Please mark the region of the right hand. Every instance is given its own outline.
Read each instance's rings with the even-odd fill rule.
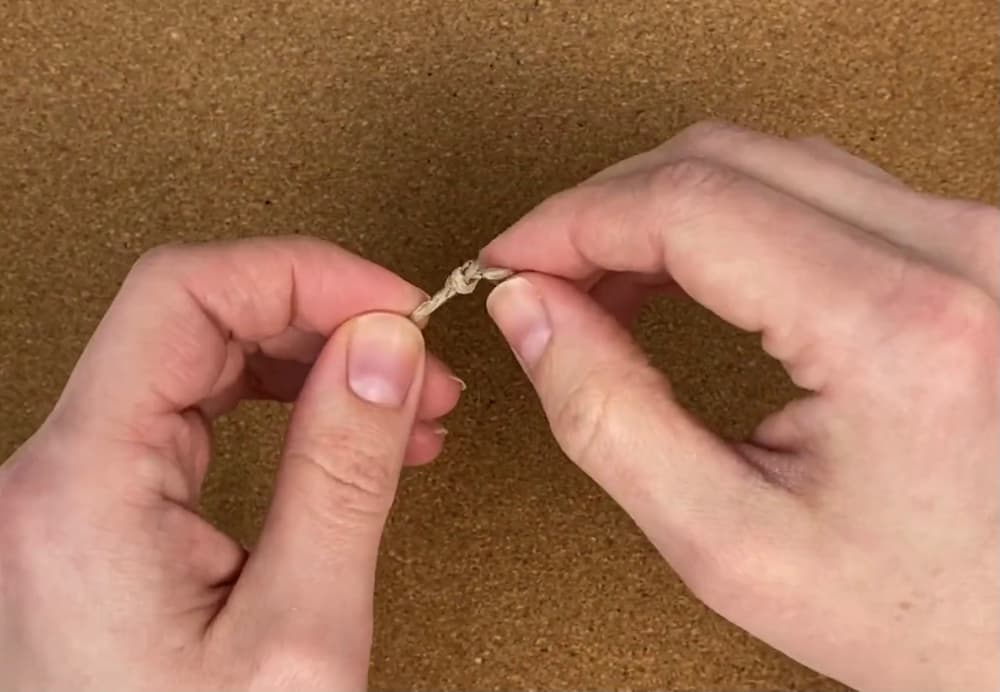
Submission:
[[[818,140],[789,141],[708,123],[694,128],[653,151],[634,157],[545,202],[484,249],[482,263],[526,272],[493,290],[488,309],[530,376],[563,451],[624,507],[698,597],[716,611],[804,664],[858,688],[993,690],[1000,686],[998,591],[1000,546],[1000,378],[998,374],[998,212],[989,206],[919,194],[876,167]],[[750,440],[727,443],[704,428],[673,400],[663,374],[651,367],[624,328],[646,297],[665,287],[678,289],[739,328],[762,333],[764,347],[809,394],[763,420]]]

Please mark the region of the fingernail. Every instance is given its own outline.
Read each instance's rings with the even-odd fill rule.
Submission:
[[[550,340],[552,331],[548,315],[537,290],[526,278],[515,276],[503,282],[493,289],[487,300],[487,311],[496,324],[523,365],[527,369],[533,368],[541,358]]]
[[[460,390],[463,392],[467,390],[467,385],[465,381],[459,377],[454,375],[448,375],[449,379],[453,380],[460,386]]]
[[[448,429],[442,425],[438,425],[433,429],[433,433],[438,436],[443,437],[448,435]]]
[[[380,406],[397,408],[403,405],[412,386],[424,347],[420,330],[407,318],[386,313],[373,313],[356,318],[351,324],[347,354],[347,374],[348,384],[353,393],[363,400]]]

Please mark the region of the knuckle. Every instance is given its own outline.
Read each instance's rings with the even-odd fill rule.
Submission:
[[[976,201],[948,199],[934,199],[940,204],[945,205],[945,217],[949,218],[954,229],[959,232],[969,232],[987,234],[995,236],[1000,233],[1000,209]]]
[[[714,119],[707,119],[698,122],[688,127],[677,136],[677,141],[696,150],[700,148],[715,148],[722,144],[731,142],[732,140],[745,138],[749,135],[750,131],[726,121]]]
[[[53,513],[52,498],[55,494],[42,492],[45,486],[27,466],[12,461],[0,470],[5,472],[0,478],[0,581],[5,572],[26,568],[38,555],[38,546],[51,542],[49,535],[53,524],[63,521],[64,513]]]
[[[600,188],[585,182],[577,186],[561,191],[549,197],[540,204],[532,216],[546,222],[551,219],[562,219],[570,226],[582,226],[584,220],[599,210],[602,193]]]
[[[921,349],[940,366],[952,368],[972,374],[981,372],[990,365],[994,366],[1000,339],[1000,316],[996,302],[977,286],[957,276],[929,268],[913,272],[896,305],[897,315],[903,328],[917,341]]]
[[[760,540],[740,526],[731,526],[728,531],[720,531],[709,537],[691,538],[685,547],[682,556],[673,563],[678,574],[696,598],[718,611],[735,615],[751,597],[758,601],[767,600],[771,592],[775,590],[769,582],[768,573],[780,572],[778,553],[765,541]]]
[[[243,240],[236,242],[246,247],[254,246],[262,255],[268,254],[277,259],[281,259],[291,263],[296,256],[320,255],[329,252],[332,248],[339,252],[341,247],[329,241],[309,235],[276,235],[278,236],[261,237]]]
[[[703,158],[689,157],[659,167],[650,174],[650,185],[655,196],[677,201],[696,208],[725,194],[739,182],[740,178],[738,173],[732,169]]]
[[[137,275],[155,274],[160,272],[166,267],[171,267],[176,265],[187,251],[187,246],[180,243],[168,243],[151,248],[142,254],[133,265],[131,273]]]
[[[996,253],[1000,246],[1000,209],[980,202],[971,200],[946,198],[931,194],[915,194],[916,199],[924,203],[928,218],[936,220],[942,233],[955,236],[956,247],[962,256],[973,261],[987,259],[995,272]]]
[[[552,225],[561,225],[568,229],[571,236],[575,238],[586,236],[606,227],[606,206],[605,191],[602,186],[584,181],[580,185],[559,192],[547,198],[522,220],[520,224],[526,223],[539,230],[547,229]]]
[[[614,401],[620,388],[601,372],[591,372],[583,377],[570,391],[553,415],[553,428],[557,431],[563,450],[569,457],[582,463],[596,454],[600,454],[600,449],[608,447],[609,425],[608,411],[613,409]]]
[[[678,575],[696,598],[700,601],[723,611],[730,600],[730,594],[735,590],[736,556],[725,544],[715,544],[709,546],[700,541],[688,543],[681,551],[674,546],[675,559],[674,564]]]
[[[319,638],[292,637],[284,636],[274,639],[272,643],[264,646],[258,654],[251,689],[328,689],[343,681],[344,675],[338,652],[322,644],[325,639]]]
[[[143,253],[134,263],[125,279],[124,286],[148,291],[151,287],[172,279],[177,273],[179,269],[184,267],[189,258],[190,246],[177,243],[171,243],[154,247]]]
[[[579,204],[578,200],[584,193],[586,189],[585,183],[578,186],[560,191],[546,198],[532,211],[531,216],[543,218],[561,217],[577,208]]]
[[[26,521],[26,518],[33,516],[35,508],[31,507],[29,503],[24,502],[22,498],[8,491],[0,493],[0,557],[0,567],[21,554],[25,542],[30,543],[36,531],[32,521]]]
[[[357,428],[330,430],[314,436],[305,447],[289,450],[287,462],[315,471],[321,478],[324,497],[338,513],[366,516],[387,514],[393,502],[402,454],[379,433],[361,434]]]
[[[811,148],[824,149],[830,149],[837,148],[831,140],[824,136],[816,134],[799,137],[794,140],[797,143]]]
[[[1000,247],[1000,209],[982,203],[965,201],[954,201],[953,223],[956,232],[963,234],[963,239],[969,252],[973,254],[973,259],[980,258],[985,259],[989,264],[989,269],[995,276],[997,251]]]
[[[627,414],[638,398],[647,401],[649,394],[659,397],[667,395],[666,382],[647,367],[640,367],[623,373],[619,370],[597,368],[584,375],[570,390],[552,414],[552,426],[563,450],[569,457],[584,467],[621,453],[621,447],[629,438]],[[622,468],[628,468],[629,464],[616,464]]]
[[[987,205],[977,203],[967,211],[972,226],[989,235],[995,238],[1000,232],[1000,209]]]
[[[1000,334],[1000,318],[998,318],[998,306],[981,291],[970,285],[962,283],[959,290],[952,296],[944,314],[943,330],[939,329],[939,337],[950,352],[957,356],[958,363],[963,369],[981,372],[987,365],[995,368]]]

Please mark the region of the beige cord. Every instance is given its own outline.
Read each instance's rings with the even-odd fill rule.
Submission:
[[[464,295],[472,293],[480,281],[484,279],[494,283],[498,283],[511,276],[513,272],[509,270],[500,268],[481,268],[477,260],[468,260],[452,271],[445,283],[444,287],[427,300],[418,306],[410,315],[410,319],[418,323],[422,322],[440,307],[456,295]]]

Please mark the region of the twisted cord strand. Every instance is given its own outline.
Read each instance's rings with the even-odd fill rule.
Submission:
[[[473,292],[481,280],[486,280],[493,283],[498,283],[513,275],[512,271],[500,268],[484,268],[480,266],[477,260],[468,260],[452,271],[441,289],[427,300],[419,305],[410,315],[411,320],[418,323],[425,319],[447,302],[457,295],[467,295]]]

